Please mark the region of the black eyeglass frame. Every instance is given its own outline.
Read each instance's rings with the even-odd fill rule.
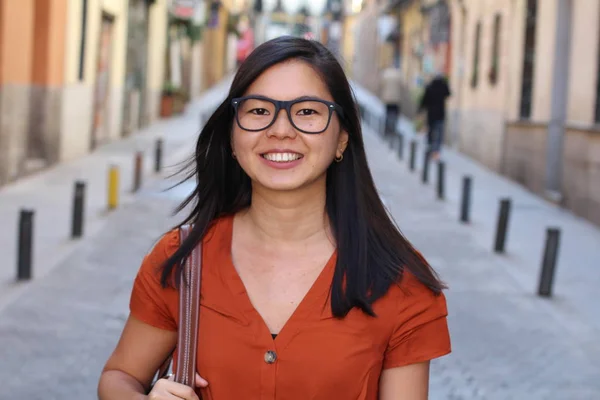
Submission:
[[[330,124],[333,112],[336,111],[341,119],[343,119],[343,108],[336,103],[315,97],[307,96],[292,100],[284,101],[271,99],[265,96],[255,95],[240,97],[231,99],[231,103],[234,109],[236,122],[240,129],[251,132],[256,132],[266,130],[274,124],[281,110],[285,109],[289,121],[294,128],[299,131],[306,134],[320,134],[327,130]],[[291,107],[295,104],[307,101],[315,101],[323,103],[328,107],[329,113],[327,123],[322,131],[306,131],[296,126],[291,116]],[[266,127],[259,129],[248,129],[243,127],[239,121],[238,108],[239,105],[242,101],[251,99],[261,100],[271,102],[275,107],[274,115],[272,120]]]

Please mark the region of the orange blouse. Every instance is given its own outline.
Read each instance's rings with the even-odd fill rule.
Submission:
[[[374,303],[375,319],[354,308],[344,319],[333,318],[328,297],[336,262],[334,254],[289,320],[274,340],[261,317],[252,305],[231,258],[233,217],[219,219],[203,239],[203,261],[197,371],[209,382],[209,386],[197,392],[205,400],[228,400],[251,399],[271,400],[322,399],[377,399],[381,370],[429,360],[448,354],[451,348],[446,316],[447,310],[444,295],[435,296],[411,274],[406,273],[400,285],[391,287],[386,295]],[[176,331],[178,324],[178,295],[175,289],[162,289],[157,268],[179,246],[179,233],[173,230],[163,237],[145,258],[135,280],[130,302],[131,315],[157,328]]]

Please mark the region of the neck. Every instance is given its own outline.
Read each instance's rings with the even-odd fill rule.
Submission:
[[[312,187],[301,190],[286,192],[275,192],[259,188],[253,188],[251,205],[245,213],[245,217],[251,225],[258,238],[274,243],[305,241],[325,235],[329,236],[328,220],[325,209],[326,202],[325,179],[324,181]]]

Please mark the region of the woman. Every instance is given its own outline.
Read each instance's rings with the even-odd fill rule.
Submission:
[[[227,98],[209,119],[198,140],[194,162],[197,187],[184,204],[194,203],[193,210],[183,223],[194,224],[189,237],[180,245],[177,229],[165,235],[144,260],[135,281],[130,304],[131,313],[115,351],[109,359],[99,382],[99,397],[103,400],[141,399],[159,365],[174,348],[177,336],[177,277],[181,272],[181,262],[201,240],[203,259],[196,392],[169,380],[159,380],[147,399],[246,399],[427,399],[429,360],[450,353],[443,286],[432,269],[395,227],[378,196],[367,163],[356,106],[345,73],[330,52],[318,42],[286,37],[273,40],[259,46],[239,68]]]

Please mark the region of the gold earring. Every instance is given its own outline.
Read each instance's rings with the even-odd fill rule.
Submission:
[[[339,157],[335,157],[335,159],[334,160],[339,163],[340,162],[343,160],[343,152]]]

